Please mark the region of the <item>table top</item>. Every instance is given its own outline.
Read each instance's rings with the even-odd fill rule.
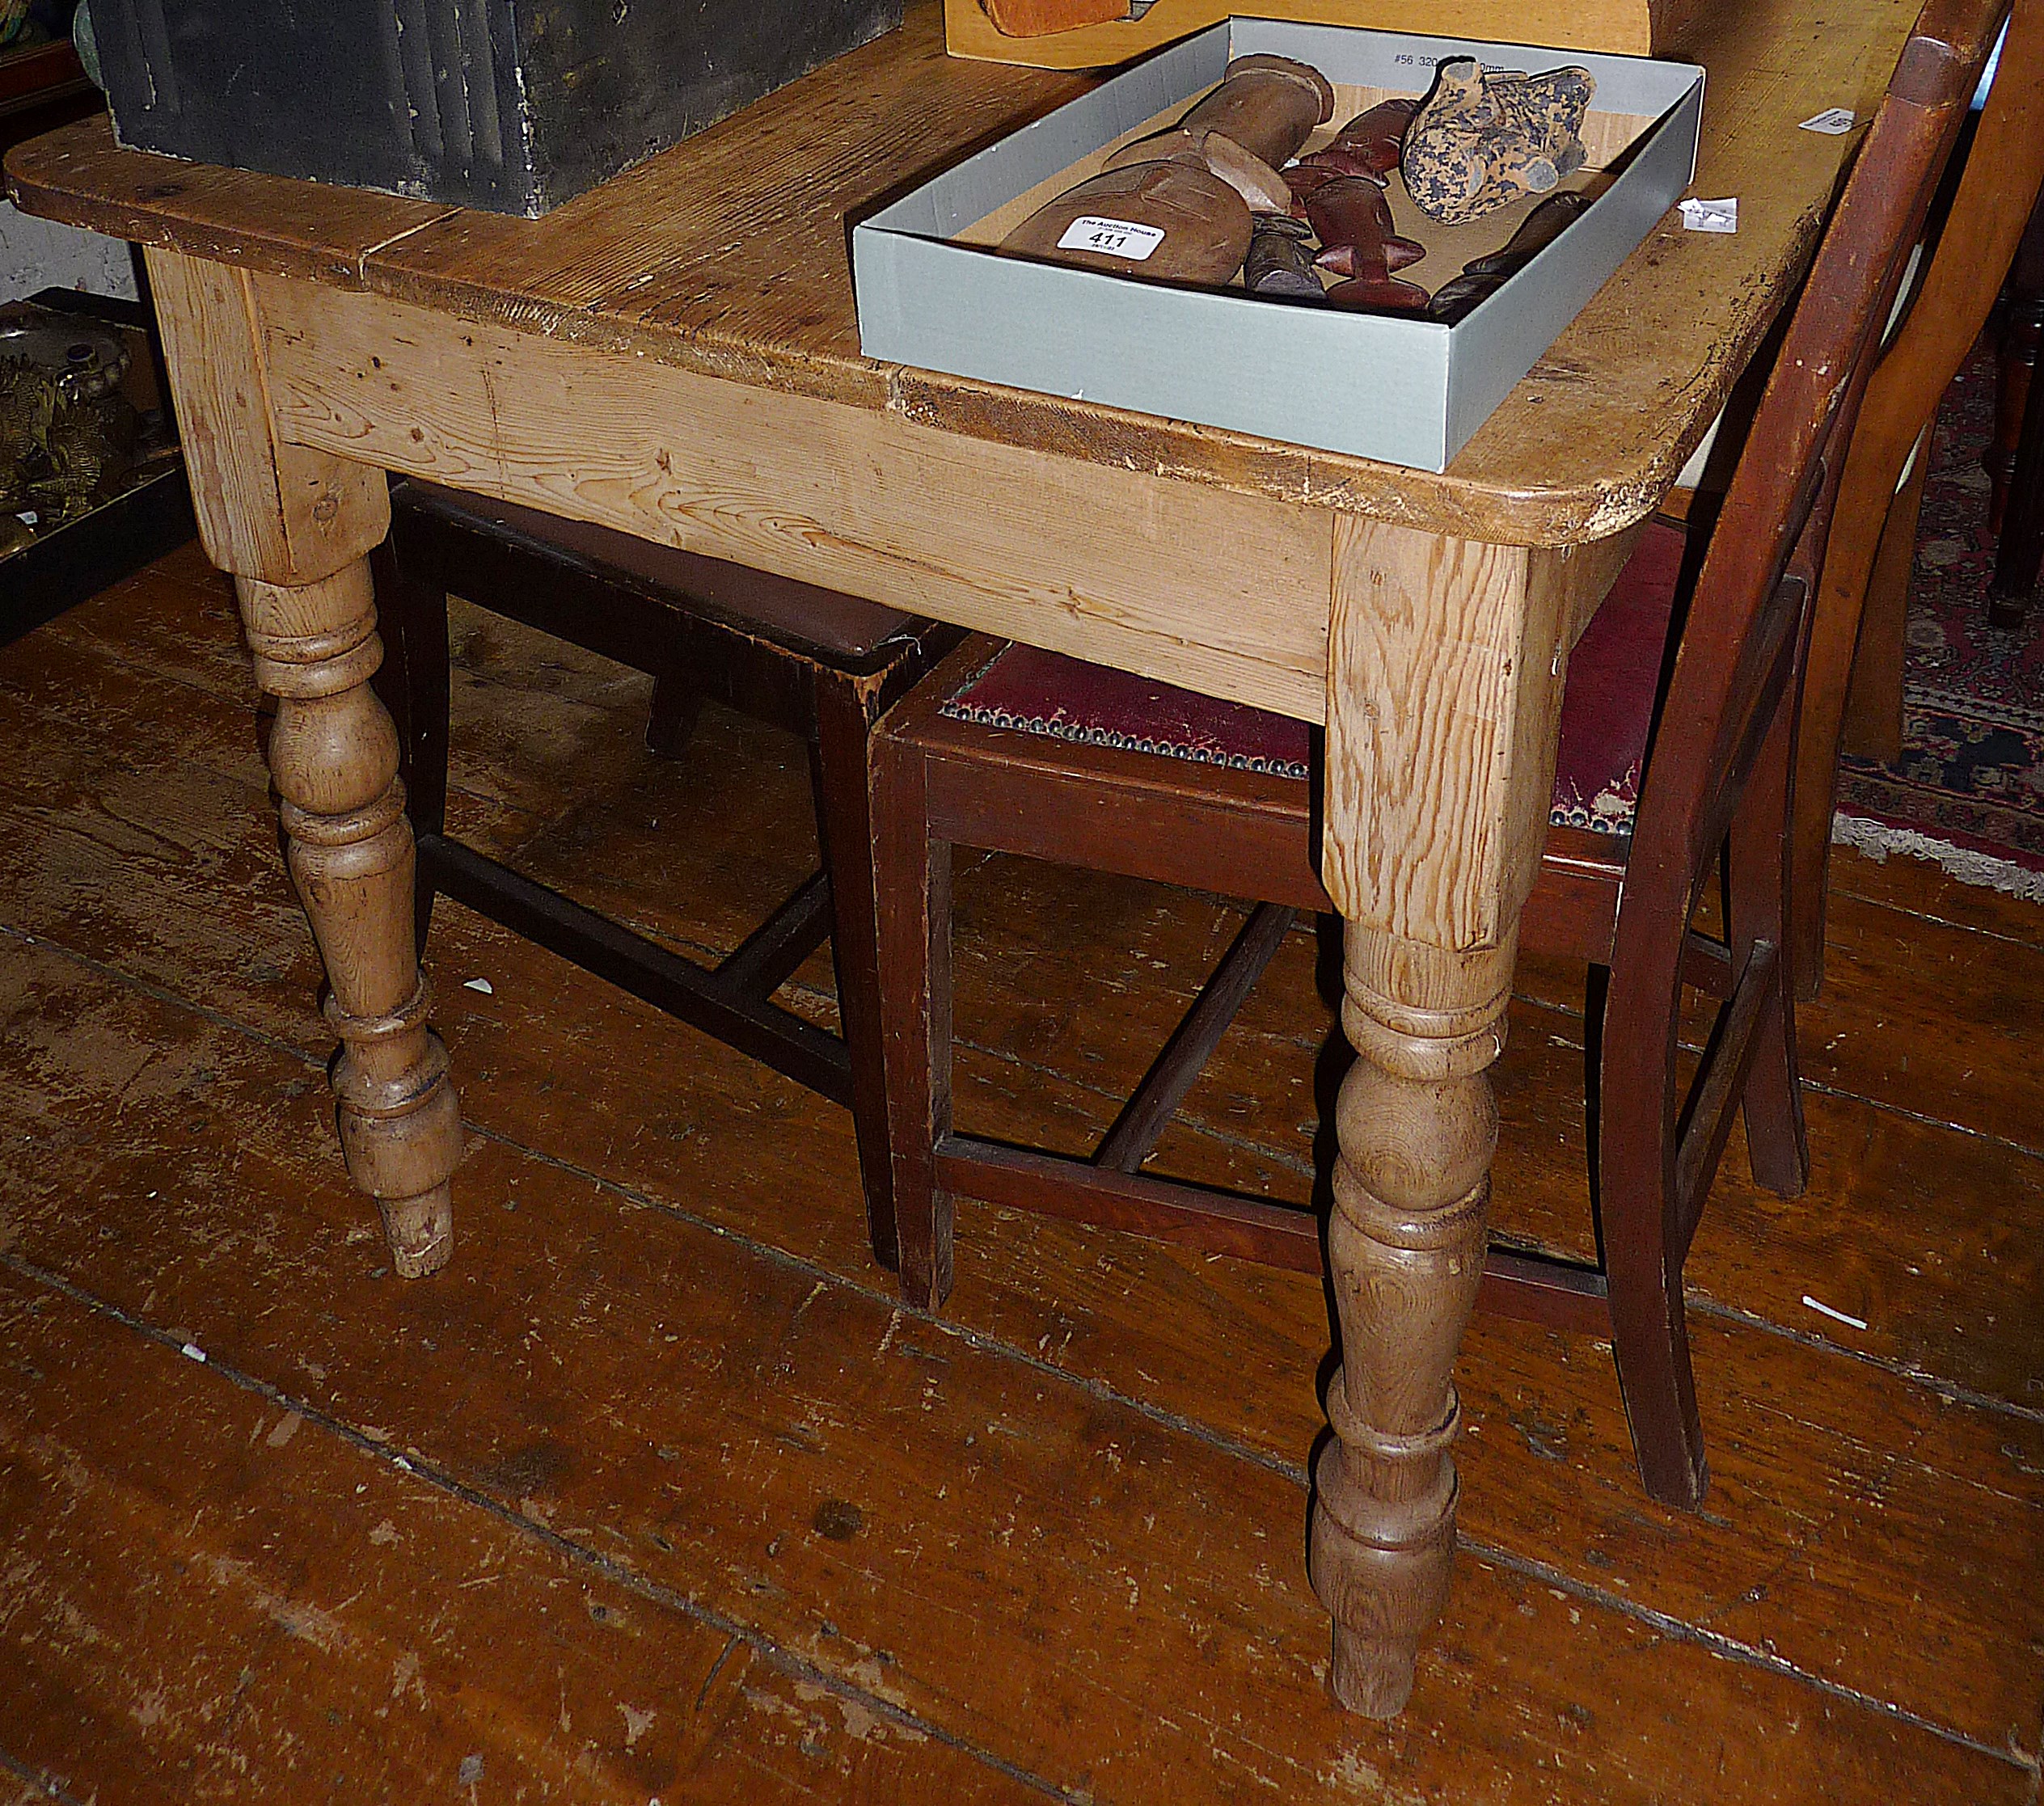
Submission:
[[[739,382],[893,411],[940,429],[1500,543],[1568,544],[1612,534],[1649,513],[1670,486],[1799,278],[1857,138],[1799,129],[1800,122],[1833,107],[1869,117],[1916,14],[1918,0],[1726,0],[1686,53],[1709,72],[1696,193],[1740,200],[1737,234],[1686,233],[1673,213],[1643,243],[1441,475],[867,360],[859,354],[847,226],[957,159],[1082,91],[1087,78],[947,57],[935,0],[911,0],[904,27],[536,221],[184,162],[116,146],[104,117],[79,122],[10,154],[9,190],[26,212],[255,269],[371,291],[483,321],[629,352]]]

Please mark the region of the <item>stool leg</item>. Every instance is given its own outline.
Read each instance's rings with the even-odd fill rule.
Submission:
[[[401,783],[415,838],[421,844],[415,880],[416,947],[423,956],[437,890],[433,878],[432,845],[444,834],[449,749],[450,679],[447,591],[423,534],[400,514],[384,544],[371,557],[384,654],[374,687],[397,728]]]
[[[853,1113],[869,1230],[876,1260],[891,1270],[899,1268],[899,1255],[889,1151],[886,1082],[882,1055],[871,776],[872,728],[866,693],[849,677],[821,669],[815,673],[815,736],[812,744],[812,775],[819,839],[831,888],[832,945],[843,1033],[851,1063]]]
[[[951,847],[930,834],[923,753],[915,749],[881,740],[873,745],[872,787],[879,1010],[892,1186],[891,1197],[902,1297],[913,1307],[933,1310],[948,1293],[952,1279],[952,1199],[935,1182],[935,1148],[951,1129]]]
[[[682,756],[700,716],[703,700],[700,691],[687,685],[677,673],[671,672],[657,676],[644,739],[647,749],[656,756],[671,760]]]

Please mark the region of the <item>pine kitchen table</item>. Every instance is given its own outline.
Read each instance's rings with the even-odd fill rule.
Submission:
[[[1712,10],[1688,53],[1708,68],[1698,194],[1739,198],[1737,234],[1686,234],[1670,215],[1595,297],[1442,475],[866,361],[859,354],[844,222],[1081,91],[1081,78],[946,58],[938,6],[917,0],[903,27],[535,222],[184,162],[119,149],[97,119],[16,149],[7,170],[19,206],[144,246],[206,551],[234,580],[260,682],[279,703],[268,750],[294,873],[327,966],[341,1137],[352,1175],[378,1202],[399,1271],[424,1275],[449,1257],[459,1127],[455,1094],[413,950],[412,856],[391,724],[368,685],[381,655],[365,556],[386,534],[389,470],[554,512],[1326,724],[1324,877],[1346,922],[1345,1023],[1378,1104],[1342,1130],[1346,1221],[1333,1254],[1347,1365],[1332,1381],[1348,1496],[1323,1512],[1320,1594],[1336,1618],[1337,1690],[1349,1705],[1388,1716],[1408,1695],[1416,1644],[1439,1611],[1454,1538],[1454,1359],[1481,1267],[1495,1112],[1488,1070],[1501,1049],[1519,914],[1542,849],[1568,650],[1805,268],[1855,137],[1797,129],[1828,108],[1869,116],[1916,12],[1916,0],[1753,0]]]

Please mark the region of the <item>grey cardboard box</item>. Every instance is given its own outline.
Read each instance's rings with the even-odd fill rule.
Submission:
[[[1439,471],[1681,195],[1694,174],[1704,76],[1696,65],[1628,57],[1239,18],[1183,41],[962,162],[855,226],[851,248],[862,350],[868,357]],[[1620,173],[1582,217],[1490,299],[1452,327],[1430,321],[1279,305],[1234,291],[1178,288],[1001,255],[952,238],[1061,171],[1215,83],[1233,56],[1279,53],[1313,64],[1337,84],[1420,91],[1438,60],[1475,54],[1488,65],[1533,71],[1577,63],[1597,78],[1594,112],[1642,116],[1652,122],[1620,160]]]

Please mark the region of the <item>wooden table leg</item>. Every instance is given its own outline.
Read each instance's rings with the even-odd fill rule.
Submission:
[[[443,1266],[453,1249],[450,1179],[461,1153],[458,1110],[444,1048],[426,1024],[431,993],[417,966],[413,931],[414,853],[391,719],[369,685],[382,657],[366,555],[386,534],[390,505],[382,472],[282,442],[270,417],[259,317],[245,274],[180,255],[152,250],[147,258],[202,540],[213,563],[234,575],[259,685],[278,703],[267,753],[287,840],[287,861],[322,954],[329,985],[325,1011],[344,1044],[333,1077],[343,1149],[354,1181],[378,1200],[396,1271],[416,1277]]]
[[[1489,1165],[1497,1137],[1497,1106],[1486,1072],[1501,1048],[1514,948],[1454,955],[1350,925],[1346,938],[1344,1028],[1359,1056],[1340,1090],[1329,1251],[1343,1353],[1326,1399],[1334,1434],[1317,1463],[1311,1558],[1315,1585],[1335,1622],[1331,1686],[1342,1704],[1375,1717],[1392,1716],[1406,1703],[1420,1640],[1446,1604],[1454,1543],[1457,1476],[1450,1451],[1460,1424],[1451,1366],[1476,1302],[1485,1255]]]
[[[1359,1057],[1340,1091],[1329,1253],[1342,1354],[1326,1401],[1334,1435],[1317,1463],[1309,1557],[1315,1588],[1334,1620],[1330,1686],[1342,1705],[1377,1718],[1394,1716],[1411,1693],[1417,1651],[1446,1602],[1454,1546],[1457,1479],[1451,1450],[1460,1420],[1451,1368],[1480,1282],[1497,1114],[1489,1071],[1502,1049],[1519,911],[1537,869],[1552,783],[1563,660],[1577,627],[1611,574],[1607,559],[1444,541],[1408,530],[1344,519],[1337,524],[1322,874],[1347,923],[1343,1026]]]

